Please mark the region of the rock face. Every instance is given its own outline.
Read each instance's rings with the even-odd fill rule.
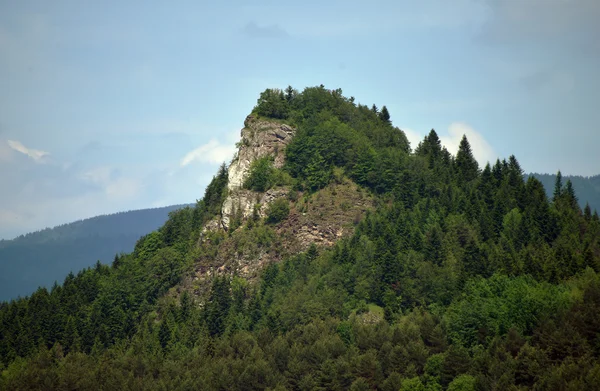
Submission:
[[[233,274],[251,281],[258,278],[262,269],[270,263],[277,262],[306,250],[314,244],[320,247],[329,247],[342,238],[352,235],[356,226],[368,210],[374,208],[372,196],[348,179],[344,179],[341,183],[331,183],[327,187],[312,194],[298,191],[289,198],[287,189],[281,188],[272,189],[260,194],[254,193],[247,190],[239,190],[236,197],[242,204],[244,199],[249,199],[254,203],[254,197],[259,196],[261,208],[257,211],[262,218],[269,202],[283,196],[288,198],[290,211],[287,218],[275,224],[267,224],[259,222],[252,229],[247,225],[226,234],[219,226],[221,220],[214,220],[215,225],[205,226],[213,235],[209,235],[199,243],[201,250],[195,264],[194,272],[186,282],[187,286],[197,295],[205,293],[208,286],[205,282],[214,274]],[[218,246],[214,246],[213,237],[218,242]]]
[[[234,213],[239,213],[244,220],[253,214],[255,204],[262,205],[259,212],[263,218],[266,209],[266,205],[276,198],[283,195],[281,191],[267,191],[265,195],[241,188],[249,174],[250,167],[253,161],[266,156],[274,156],[274,166],[278,168],[282,167],[284,162],[284,150],[295,134],[295,129],[287,125],[270,121],[260,120],[250,115],[246,119],[244,123],[245,127],[241,131],[241,138],[237,154],[228,169],[228,195],[222,207],[221,216],[221,225],[224,230],[229,229],[231,218]]]
[[[249,280],[255,280],[264,266],[306,250],[312,245],[327,247],[332,245],[338,240],[353,233],[356,225],[368,210],[373,209],[373,198],[348,178],[339,179],[313,194],[281,187],[272,188],[262,193],[244,189],[243,185],[249,174],[252,162],[266,156],[273,156],[275,167],[280,168],[284,165],[285,149],[295,135],[295,129],[287,125],[248,116],[242,129],[238,152],[228,169],[228,194],[222,206],[220,215],[204,225],[203,233],[198,240],[199,249],[193,274],[183,281],[183,286],[198,295],[206,293],[209,285],[205,282],[214,274],[235,274]],[[239,229],[231,230],[232,216],[247,220],[255,214],[264,219],[271,203],[282,196],[289,199],[289,216],[276,224],[269,224],[259,221],[251,229],[250,224],[243,224]]]

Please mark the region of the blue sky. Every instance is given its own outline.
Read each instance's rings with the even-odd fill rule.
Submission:
[[[199,199],[220,162],[229,160],[244,119],[266,87],[302,87],[323,84],[329,88],[339,88],[363,104],[388,105],[394,125],[406,131],[414,145],[433,127],[453,153],[461,136],[466,133],[480,162],[515,154],[526,171],[591,175],[599,174],[600,76],[600,2],[593,0],[547,0],[303,1],[229,1],[218,2],[100,1],[0,1],[0,184],[0,238],[9,238],[30,231],[104,213],[189,202]]]

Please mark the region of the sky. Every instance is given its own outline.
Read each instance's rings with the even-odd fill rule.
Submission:
[[[453,154],[465,133],[480,164],[514,154],[526,172],[575,174],[587,176],[600,174],[600,131],[596,128],[600,121],[600,2],[596,0],[534,0],[312,1],[102,1],[0,1],[0,238],[8,239],[27,232],[101,214],[197,201],[221,163],[230,161],[244,121],[264,88],[293,86],[298,89],[322,84],[331,89],[339,88],[362,104],[388,107],[394,124],[405,131],[413,147],[433,128]]]

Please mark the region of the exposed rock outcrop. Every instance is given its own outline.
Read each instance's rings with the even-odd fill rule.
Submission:
[[[259,225],[251,229],[247,226],[220,237],[218,249],[214,252],[207,241],[201,244],[205,250],[196,262],[192,289],[202,291],[202,283],[214,273],[234,274],[250,280],[255,279],[266,264],[280,261],[285,258],[306,250],[313,244],[324,247],[330,247],[337,241],[352,234],[356,225],[368,210],[373,208],[373,200],[371,195],[349,180],[342,183],[333,183],[313,194],[297,192],[290,203],[290,213],[286,219],[276,224]],[[281,196],[287,196],[285,189],[270,189],[259,196],[262,206],[259,213],[264,217],[269,201]],[[239,198],[246,194],[245,190],[238,193]]]
[[[252,216],[255,204],[260,204],[260,216],[264,217],[267,205],[276,198],[286,194],[280,190],[270,190],[263,194],[257,193],[243,188],[243,184],[249,174],[250,167],[253,161],[266,156],[273,156],[275,168],[282,168],[284,161],[284,150],[295,134],[295,130],[288,125],[270,121],[258,119],[251,115],[246,118],[244,123],[245,127],[241,131],[241,138],[236,156],[230,165],[228,171],[228,195],[222,207],[220,222],[223,229],[229,229],[232,216],[237,213],[241,215],[242,219],[246,219]]]
[[[248,116],[242,129],[238,152],[228,169],[228,194],[221,208],[221,215],[206,223],[198,244],[203,250],[196,262],[194,275],[185,283],[198,295],[208,286],[203,283],[214,274],[233,273],[250,280],[257,278],[261,269],[268,263],[275,262],[308,249],[312,244],[328,247],[343,237],[351,235],[356,224],[373,205],[372,197],[349,179],[338,180],[313,194],[299,192],[283,187],[276,187],[260,193],[242,187],[250,172],[252,162],[266,156],[273,156],[275,167],[280,168],[284,165],[285,148],[295,136],[295,129],[285,124]],[[255,226],[243,223],[253,217],[266,218],[271,202],[282,197],[289,198],[289,214],[286,219],[275,224],[260,222]],[[233,217],[241,218],[242,225],[239,229],[231,230]]]

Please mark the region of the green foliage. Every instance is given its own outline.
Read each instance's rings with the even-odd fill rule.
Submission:
[[[273,166],[273,162],[272,157],[266,155],[265,157],[257,159],[251,163],[249,174],[244,184],[245,188],[260,192],[263,192],[269,189],[274,183],[275,168]]]
[[[267,223],[274,224],[278,223],[282,221],[288,217],[290,211],[289,206],[289,201],[285,198],[278,198],[270,204],[267,211],[267,215],[266,219]]]
[[[253,111],[258,115],[264,117],[278,119],[284,119],[288,117],[290,108],[289,104],[294,96],[294,92],[288,89],[285,96],[283,91],[278,89],[268,89],[261,93],[256,106]]]
[[[474,157],[469,143],[465,135],[463,135],[459,147],[455,162],[458,172],[458,176],[461,181],[465,182],[469,182],[477,178],[479,170],[478,164]]]
[[[353,180],[372,193],[376,207],[355,225],[352,233],[329,248],[312,245],[305,251],[279,261],[281,247],[292,244],[277,236],[273,226],[256,219],[232,235],[221,231],[204,233],[198,246],[201,225],[219,213],[228,179],[224,165],[194,209],[174,213],[162,229],[141,239],[132,254],[119,256],[116,268],[98,264],[50,289],[40,289],[30,297],[0,305],[0,358],[3,366],[0,389],[66,389],[89,388],[116,389],[380,389],[384,390],[561,389],[594,389],[600,379],[598,331],[600,327],[600,219],[591,212],[574,208],[575,191],[561,185],[559,197],[550,204],[539,181],[524,178],[514,155],[480,171],[465,137],[455,159],[443,148],[433,129],[411,154],[403,133],[381,118],[384,109],[370,109],[321,86],[302,91],[269,92],[258,105],[273,117],[272,102],[288,107],[286,120],[298,125],[297,135],[287,149],[285,171],[293,177],[298,191],[305,190],[303,199],[320,196],[307,194],[337,182]],[[236,255],[245,254],[258,264],[268,252],[272,260],[246,282],[236,274],[245,270],[212,264],[222,246],[232,246]],[[289,200],[282,197],[271,204],[267,220],[274,224],[289,215]],[[260,170],[269,179],[274,173],[266,163]]]
[[[157,229],[167,221],[169,213],[185,206],[177,205],[168,207],[131,211],[94,217],[23,235],[12,240],[0,240],[0,284],[0,301],[14,299],[32,294],[39,286],[50,288],[55,281],[61,281],[71,271],[76,273],[87,267],[93,266],[97,260],[107,263],[114,259],[115,255],[130,251],[141,237]]]
[[[570,180],[574,191],[577,195],[580,207],[585,207],[586,203],[590,205],[591,210],[600,210],[600,175],[597,175],[588,177],[568,175],[560,175],[560,181],[558,173],[556,175],[532,173],[527,176],[537,178],[543,185],[546,190],[548,197],[552,199],[556,195],[560,194],[564,188],[563,181]],[[557,182],[561,191],[557,192]]]
[[[229,313],[231,305],[230,282],[228,278],[224,277],[217,277],[213,282],[208,303],[206,307],[206,321],[208,330],[211,336],[217,336],[223,334],[226,328],[227,317]]]
[[[220,212],[224,200],[227,194],[228,173],[224,162],[220,167],[217,173],[213,178],[207,187],[203,198],[197,201],[196,206],[193,211],[192,221],[191,224],[193,229],[198,229],[208,220]]]
[[[479,344],[487,344],[494,336],[506,334],[512,327],[519,332],[528,334],[532,332],[539,319],[543,316],[556,313],[568,307],[569,299],[567,291],[563,288],[544,283],[539,283],[528,277],[511,278],[497,274],[488,279],[478,279],[472,280],[466,285],[464,298],[456,301],[449,307],[446,313],[446,321],[449,337],[453,342],[469,347]]]
[[[476,391],[476,379],[472,376],[464,374],[455,378],[449,385],[447,389],[449,391]]]
[[[401,174],[399,156],[409,151],[409,145],[404,133],[391,125],[387,108],[378,114],[361,105],[355,105],[353,100],[342,97],[341,91],[328,91],[321,87],[306,89],[294,99],[290,117],[299,129],[292,142],[286,149],[286,168],[293,177],[299,178],[305,182],[307,188],[313,191],[324,187],[333,179],[332,170],[336,167],[344,168],[348,175],[360,183],[382,191],[390,191],[392,182]]]
[[[244,183],[244,187],[251,190],[259,192],[264,192],[273,187],[278,186],[289,185],[292,181],[288,173],[279,169],[276,169],[273,165],[273,156],[266,156],[255,160],[251,164],[248,176]]]
[[[379,118],[383,121],[390,123],[391,121],[389,112],[386,106],[383,106],[380,113],[379,114]]]
[[[426,391],[426,389],[419,377],[415,377],[410,379],[406,379],[402,381],[400,391]]]

